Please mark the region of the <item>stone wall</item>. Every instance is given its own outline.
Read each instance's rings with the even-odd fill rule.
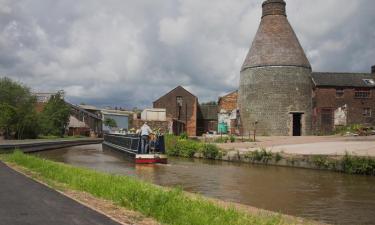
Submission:
[[[241,122],[244,134],[254,129],[254,122],[259,121],[256,126],[258,135],[292,135],[292,125],[293,112],[303,113],[301,121],[302,125],[301,130],[302,135],[311,135],[311,121],[312,99],[311,95],[312,91],[311,70],[307,68],[290,66],[275,66],[271,67],[263,67],[249,68],[241,72],[239,95],[239,99]]]

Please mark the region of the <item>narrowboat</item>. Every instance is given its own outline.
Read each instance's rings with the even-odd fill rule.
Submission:
[[[102,144],[105,146],[123,153],[129,158],[134,160],[138,164],[151,164],[158,163],[167,164],[167,157],[165,153],[165,149],[164,136],[162,135],[154,135],[146,146],[146,153],[141,154],[141,137],[136,134],[130,134],[108,133],[104,133],[104,140]]]

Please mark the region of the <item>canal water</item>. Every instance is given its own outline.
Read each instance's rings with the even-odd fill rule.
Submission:
[[[101,171],[137,177],[156,184],[169,187],[178,186],[189,192],[198,193],[206,196],[239,203],[291,215],[302,217],[333,224],[375,224],[375,177],[347,175],[333,172],[268,166],[252,165],[241,163],[222,162],[207,160],[195,160],[175,158],[170,158],[168,165],[136,165],[124,158],[122,154],[111,150],[102,149],[102,145],[86,145],[36,153],[41,157],[81,167],[86,167]]]

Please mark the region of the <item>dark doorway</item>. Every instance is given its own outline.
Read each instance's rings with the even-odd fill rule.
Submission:
[[[300,113],[293,113],[293,136],[301,136],[301,120],[302,114]]]

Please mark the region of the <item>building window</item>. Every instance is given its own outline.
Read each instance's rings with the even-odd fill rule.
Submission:
[[[176,99],[177,105],[181,107],[182,107],[183,101],[183,97],[181,96],[177,96]]]
[[[371,108],[363,108],[363,116],[366,117],[371,117]]]
[[[338,98],[343,97],[344,93],[344,89],[342,88],[337,88],[336,91],[336,97]]]
[[[366,89],[356,89],[355,92],[355,98],[362,99],[366,99],[370,98],[370,90]]]

